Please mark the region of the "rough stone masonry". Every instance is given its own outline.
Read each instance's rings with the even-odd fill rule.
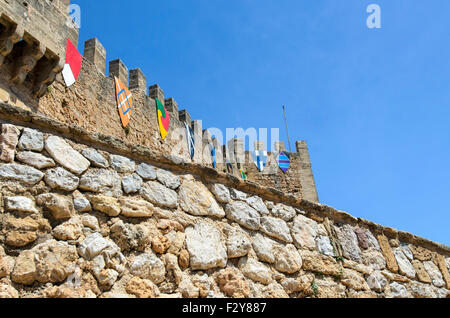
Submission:
[[[134,121],[128,133],[115,120],[112,79],[104,76],[106,51],[96,38],[87,42],[82,72],[77,83],[69,89],[64,88],[59,75],[64,48],[62,40],[69,37],[75,44],[78,34],[66,26],[68,0],[44,0],[22,1],[1,2],[0,42],[0,297],[69,297],[106,298],[110,297],[169,298],[257,297],[262,298],[332,297],[397,298],[415,297],[450,298],[450,248],[413,235],[367,221],[318,203],[309,157],[305,142],[297,143],[298,153],[292,174],[283,179],[249,173],[253,177],[246,181],[203,162],[189,162],[185,148],[174,154],[171,150],[174,144],[161,142],[155,127]],[[145,76],[140,71],[131,70],[130,82],[136,101],[135,116],[156,123],[154,96],[164,101],[176,128],[188,122],[199,132],[203,132],[197,121],[192,122],[187,111],[179,111],[174,99],[164,99],[164,92],[156,85],[151,86],[147,97]],[[244,153],[241,149],[231,147],[233,156]],[[49,25],[61,32],[44,32]]]
[[[118,140],[84,132],[72,133],[73,128],[38,115],[27,121],[28,113],[4,104],[0,108],[2,118],[10,116],[23,124],[2,123],[0,177],[1,196],[0,277],[0,297],[190,297],[194,298],[219,297],[391,297],[395,298],[418,297],[444,298],[450,296],[449,248],[396,230],[382,227],[319,204],[301,200],[194,164],[182,164],[143,147],[132,149]]]

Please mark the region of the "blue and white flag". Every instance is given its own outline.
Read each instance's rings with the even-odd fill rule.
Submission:
[[[190,154],[191,159],[193,159],[195,154],[195,146],[194,133],[191,127],[190,128],[186,122],[185,121],[186,133],[188,146],[188,150]]]
[[[209,144],[211,152],[211,157],[213,168],[216,168],[217,167],[216,160],[216,154],[214,146],[211,144]]]
[[[233,174],[233,167],[230,161],[227,160],[227,170],[229,174]]]
[[[267,152],[268,151],[254,151],[252,154],[253,159],[255,164],[261,173],[263,171],[266,166],[268,157]]]

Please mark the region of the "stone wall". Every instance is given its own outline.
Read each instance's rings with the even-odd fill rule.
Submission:
[[[222,173],[216,170],[103,134],[92,134],[74,125],[69,125],[1,103],[0,114],[2,125],[0,164],[1,207],[0,220],[0,297],[307,297],[450,297],[450,248],[409,234],[359,219],[341,211]]]

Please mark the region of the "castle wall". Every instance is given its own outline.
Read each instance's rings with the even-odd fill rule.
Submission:
[[[450,297],[450,248],[416,236],[354,217],[344,212],[248,181],[141,146],[99,133],[90,133],[75,125],[70,125],[6,104],[0,104],[0,121],[2,125],[0,162],[0,297],[11,297],[282,297],[340,297],[344,298],[361,297]]]

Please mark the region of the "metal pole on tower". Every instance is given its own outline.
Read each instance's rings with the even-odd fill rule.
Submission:
[[[292,150],[289,136],[288,127],[286,113],[285,107],[283,104],[283,109],[284,117],[286,128],[287,135],[289,147],[290,154],[291,152],[292,154]]]

